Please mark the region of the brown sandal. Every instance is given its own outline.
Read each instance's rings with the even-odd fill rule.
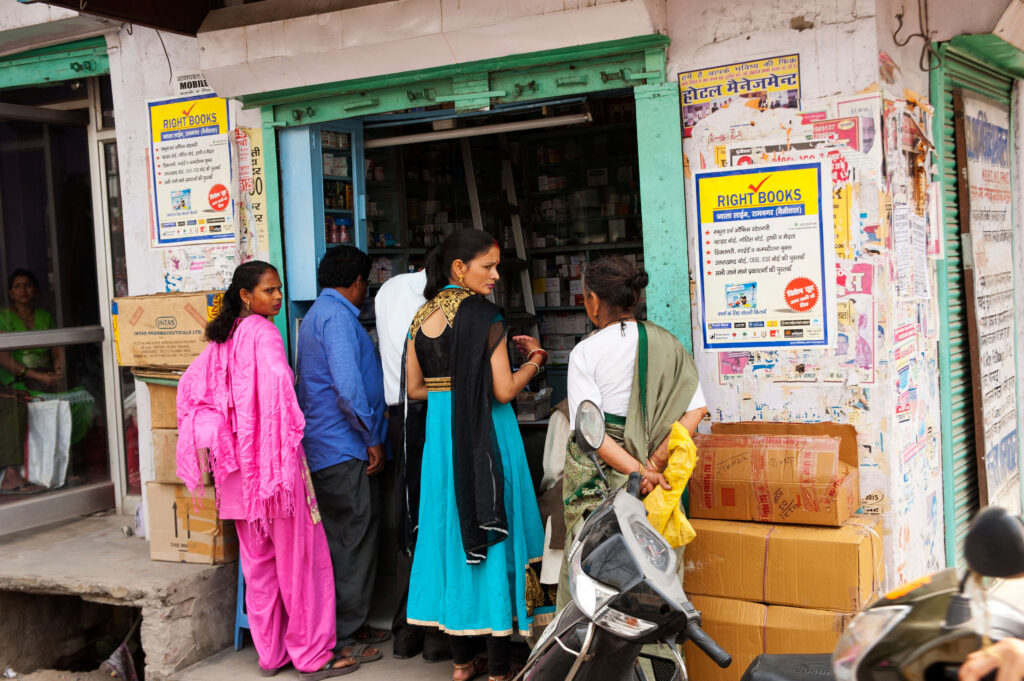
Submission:
[[[485,657],[477,656],[472,661],[465,663],[453,663],[454,672],[470,672],[470,675],[460,678],[453,673],[453,681],[469,681],[487,673],[488,669],[488,663]]]

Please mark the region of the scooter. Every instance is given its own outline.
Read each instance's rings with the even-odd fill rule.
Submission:
[[[544,630],[516,681],[648,681],[639,660],[644,644],[665,644],[671,658],[652,657],[650,666],[656,681],[687,679],[685,665],[676,646],[689,639],[723,669],[731,663],[731,657],[701,629],[701,617],[687,597],[678,578],[676,553],[647,520],[646,511],[639,497],[640,475],[631,474],[626,488],[608,493],[602,503],[587,517],[569,552],[571,601]],[[586,401],[579,406],[576,418],[576,443],[595,465],[607,491],[608,484],[600,467],[596,451],[605,437],[604,415],[596,404]]]
[[[977,515],[965,539],[965,553],[968,569],[961,574],[953,568],[931,574],[901,587],[879,599],[856,617],[841,637],[832,655],[761,655],[748,666],[742,681],[950,681],[956,681],[960,666],[968,654],[992,642],[1011,637],[1024,638],[1024,612],[986,592],[983,577],[1011,578],[1024,575],[1024,521],[997,507],[988,507]]]

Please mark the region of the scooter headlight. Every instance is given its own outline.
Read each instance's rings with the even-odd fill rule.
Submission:
[[[910,610],[910,606],[889,606],[869,609],[858,615],[841,637],[833,654],[833,667],[836,681],[856,681],[858,667],[872,647],[904,618]]]

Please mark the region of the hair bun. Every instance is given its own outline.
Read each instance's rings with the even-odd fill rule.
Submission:
[[[649,275],[644,271],[639,271],[634,276],[632,281],[633,287],[635,290],[639,291],[645,288],[649,282]]]

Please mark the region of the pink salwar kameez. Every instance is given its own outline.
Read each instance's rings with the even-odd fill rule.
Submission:
[[[178,474],[193,493],[201,493],[203,472],[213,470],[221,518],[234,519],[239,541],[241,566],[246,582],[246,603],[251,634],[263,669],[277,669],[290,661],[301,672],[317,670],[331,659],[336,640],[333,573],[328,548],[300,441],[305,423],[295,397],[293,375],[287,361],[281,337],[274,324],[257,314],[240,319],[230,339],[223,343],[210,343],[180,379],[177,400],[179,435],[177,450]]]

